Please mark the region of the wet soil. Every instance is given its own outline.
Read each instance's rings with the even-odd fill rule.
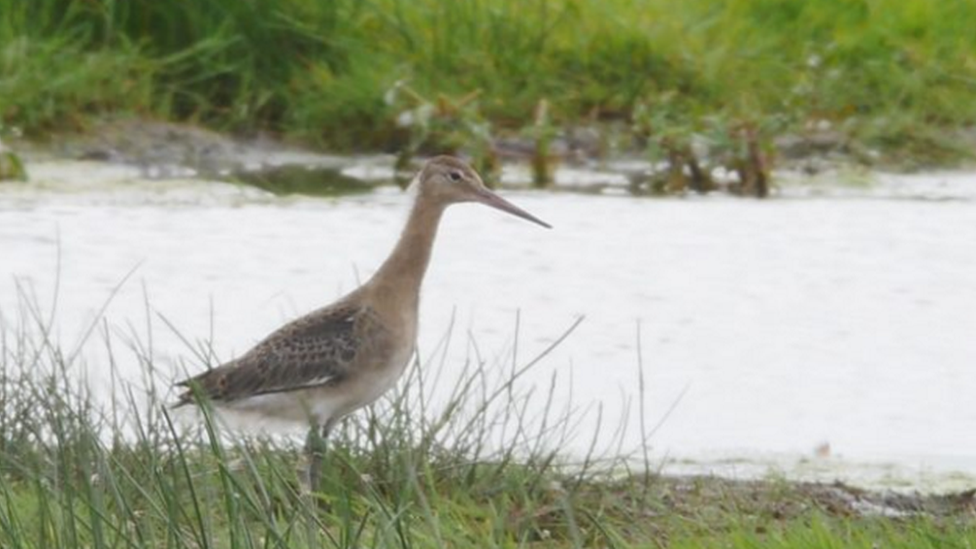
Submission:
[[[776,519],[789,519],[798,517],[814,509],[833,516],[850,517],[877,516],[894,518],[915,516],[956,517],[976,521],[976,488],[960,492],[941,494],[926,494],[918,492],[874,491],[858,488],[841,482],[827,483],[793,482],[779,479],[769,480],[738,480],[707,476],[695,477],[658,477],[651,480],[651,492],[657,494],[666,511],[683,515],[700,515],[703,509],[711,508],[715,511],[733,511],[747,515],[758,515]]]
[[[388,183],[389,179],[349,177],[347,170],[362,162],[363,156],[326,154],[286,142],[271,135],[236,137],[212,131],[193,125],[134,118],[98,122],[85,134],[53,136],[48,144],[27,145],[41,153],[65,158],[93,160],[138,167],[146,179],[164,179],[194,177],[245,183],[279,194],[335,195],[368,192],[378,184]],[[610,185],[635,195],[668,193],[675,171],[650,164],[645,148],[619,127],[585,127],[567,129],[551,140],[549,167],[576,168],[588,171],[610,170],[609,177],[586,183],[555,181],[555,189],[599,193]],[[769,177],[769,170],[811,175],[836,172],[853,166],[884,167],[901,171],[912,168],[911,159],[885,157],[882,153],[868,149],[840,131],[825,127],[798,134],[781,135],[771,144],[776,156],[762,159],[760,172]],[[535,143],[528,136],[496,136],[492,146],[495,156],[507,165],[528,166],[533,162]],[[702,191],[721,189],[743,195],[736,182],[745,179],[741,171],[727,169],[720,162],[717,170],[709,169]],[[976,150],[976,130],[961,133],[956,141]],[[387,171],[393,174],[395,161],[392,155],[373,155]],[[524,180],[510,186],[532,185],[531,175]],[[706,161],[709,153],[695,152],[696,159]],[[694,192],[696,185],[682,184],[681,188]],[[610,182],[614,177],[625,179],[624,185]]]

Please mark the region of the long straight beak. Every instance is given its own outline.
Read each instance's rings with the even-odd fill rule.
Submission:
[[[485,188],[479,190],[475,196],[477,201],[484,204],[545,227],[551,229],[552,226],[506,200],[497,194]]]

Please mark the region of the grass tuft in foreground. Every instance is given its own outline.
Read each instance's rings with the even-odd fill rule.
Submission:
[[[505,367],[502,378],[475,357],[439,405],[431,395],[431,383],[439,376],[436,350],[431,361],[413,368],[397,394],[385,403],[347,420],[332,442],[323,477],[324,490],[311,499],[298,494],[299,451],[290,438],[232,436],[205,414],[198,430],[170,416],[154,384],[114,382],[115,401],[91,393],[78,379],[82,355],[62,348],[53,335],[53,319],[25,306],[14,319],[0,314],[0,546],[11,549],[52,547],[79,548],[526,547],[972,547],[976,534],[972,495],[921,501],[916,511],[894,519],[860,515],[851,504],[856,493],[847,489],[772,481],[744,483],[705,478],[683,479],[659,477],[622,458],[585,457],[584,464],[567,462],[558,452],[575,430],[577,414],[549,409],[544,418],[527,418],[526,400],[552,397],[519,388],[523,374],[546,354]],[[116,332],[104,329],[100,346],[109,350],[102,372],[126,361],[151,367],[151,348],[133,339],[121,346]]]

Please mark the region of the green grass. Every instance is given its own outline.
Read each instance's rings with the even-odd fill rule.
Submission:
[[[347,149],[400,148],[408,142],[410,130],[396,126],[396,115],[417,105],[403,94],[391,99],[391,91],[401,81],[434,106],[440,96],[457,98],[478,91],[477,116],[489,121],[495,132],[518,131],[531,125],[535,107],[545,98],[557,126],[619,119],[640,135],[754,124],[770,132],[805,132],[811,123],[825,120],[856,142],[923,158],[951,158],[960,152],[950,132],[976,124],[976,32],[976,5],[967,0],[734,0],[729,2],[646,0],[475,0],[457,3],[445,0],[205,0],[177,3],[148,0],[9,0],[0,15],[0,123],[37,135],[56,130],[84,128],[93,116],[122,112],[200,122],[219,129],[239,131],[270,130],[310,142]],[[653,123],[635,119],[635,112],[655,112]]]
[[[593,437],[593,433],[576,433],[579,415],[550,406],[543,418],[526,417],[526,399],[552,397],[522,386],[521,375],[548,354],[522,359],[513,351],[499,381],[475,354],[446,401],[436,407],[429,394],[451,334],[422,364],[416,364],[391,400],[347,419],[332,441],[323,473],[323,489],[313,499],[299,492],[300,451],[293,441],[279,437],[243,437],[224,431],[211,417],[174,419],[164,404],[167,392],[152,369],[152,324],[147,320],[145,333],[111,328],[98,318],[80,347],[61,347],[56,336],[56,312],[42,311],[24,291],[19,309],[0,314],[0,545],[6,549],[58,547],[69,549],[169,548],[438,547],[901,547],[910,548],[973,547],[976,532],[971,499],[896,520],[852,514],[829,488],[774,480],[746,483],[707,478],[675,479],[654,475],[651,463],[594,455],[574,464],[559,454],[569,436]],[[114,374],[96,395],[78,377],[84,370]],[[114,373],[126,361],[144,368],[143,380],[122,382]],[[208,356],[206,342],[188,345],[187,355]],[[94,349],[106,349],[99,362],[82,362]],[[571,334],[574,324],[553,345]]]

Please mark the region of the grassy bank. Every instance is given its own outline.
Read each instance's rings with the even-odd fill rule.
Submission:
[[[594,455],[570,464],[559,450],[579,418],[573,412],[552,410],[541,419],[524,416],[526,398],[548,398],[521,385],[519,376],[547,353],[514,365],[499,383],[491,383],[484,364],[474,360],[454,387],[448,402],[433,406],[428,383],[438,377],[435,358],[412,371],[392,401],[347,420],[334,439],[324,468],[324,489],[313,499],[299,493],[300,452],[293,442],[279,438],[243,438],[226,433],[206,418],[172,418],[163,404],[168,390],[149,373],[137,382],[102,383],[96,396],[77,381],[82,355],[58,345],[49,315],[34,306],[0,314],[0,546],[10,549],[52,547],[73,548],[472,547],[906,547],[972,547],[976,534],[972,493],[948,497],[889,499],[839,487],[793,484],[780,480],[736,482],[708,478],[673,479],[657,476],[648,463]],[[108,349],[103,363],[88,363],[88,372],[114,371],[116,364],[134,363],[148,370],[152,361],[152,335],[98,328],[84,346]],[[899,512],[897,519],[872,513],[872,508]],[[108,385],[114,385],[115,403],[107,406]]]
[[[539,142],[546,129],[615,121],[625,142],[648,140],[656,146],[688,141],[689,134],[712,135],[717,143],[747,128],[765,139],[783,132],[802,134],[827,127],[841,135],[840,142],[940,160],[960,154],[951,131],[976,124],[976,33],[976,5],[969,1],[885,0],[738,0],[718,4],[705,0],[676,3],[663,0],[481,0],[461,3],[442,0],[335,0],[209,0],[178,4],[141,0],[9,0],[0,11],[0,121],[37,136],[53,130],[84,128],[94,115],[123,112],[197,122],[226,131],[271,130],[309,142],[345,149],[407,148],[419,141],[435,148],[476,147],[485,134],[515,133]],[[544,99],[547,109],[540,129],[539,106]]]

